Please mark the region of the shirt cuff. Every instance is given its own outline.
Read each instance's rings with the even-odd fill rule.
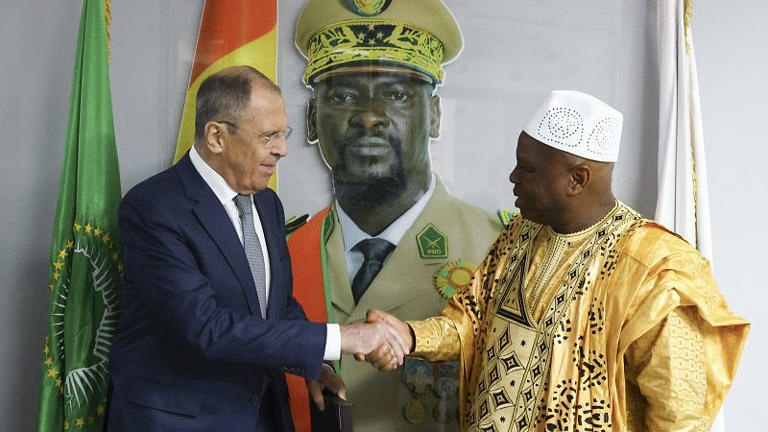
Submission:
[[[323,360],[330,361],[340,360],[341,356],[341,344],[340,325],[333,323],[327,323],[327,334]]]

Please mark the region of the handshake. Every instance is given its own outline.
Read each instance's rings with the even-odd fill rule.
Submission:
[[[382,311],[371,309],[367,314],[365,322],[341,325],[341,353],[352,354],[359,361],[366,361],[381,371],[387,371],[392,370],[403,364],[404,357],[412,351],[415,342],[409,326],[393,316]],[[326,403],[325,391],[335,395],[342,400],[346,400],[346,388],[340,377],[329,367],[322,367],[320,377],[316,380],[307,380],[307,387],[312,398],[319,411],[325,411]]]
[[[353,355],[359,361],[366,361],[381,371],[388,371],[394,369],[403,364],[404,357],[412,351],[415,343],[410,327],[402,321],[389,314],[372,308],[367,314],[366,321],[347,325],[341,325],[341,352]]]

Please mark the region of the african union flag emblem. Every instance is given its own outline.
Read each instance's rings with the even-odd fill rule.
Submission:
[[[76,428],[102,419],[105,412],[108,377],[108,357],[112,339],[118,319],[119,305],[119,283],[122,271],[120,255],[113,242],[110,233],[93,224],[74,223],[73,237],[66,240],[60,248],[56,259],[52,264],[49,288],[52,294],[50,309],[50,321],[51,331],[46,340],[44,364],[47,368],[46,378],[64,396],[64,408]]]

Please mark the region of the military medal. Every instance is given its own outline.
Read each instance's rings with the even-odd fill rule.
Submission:
[[[406,358],[403,367],[403,379],[406,385],[412,393],[419,394],[423,394],[432,383],[433,379],[432,363],[425,360],[410,358]]]
[[[447,423],[453,419],[452,412],[452,405],[451,401],[455,399],[458,387],[457,379],[458,367],[458,362],[452,361],[434,363],[435,377],[435,384],[433,391],[439,399],[436,405],[432,410],[432,414],[435,420],[441,423]]]
[[[445,424],[451,421],[453,418],[451,414],[451,410],[449,404],[446,400],[440,399],[433,409],[432,412],[433,417],[437,422]]]
[[[424,405],[417,399],[413,399],[406,403],[403,409],[403,413],[404,417],[409,423],[417,425],[422,423],[424,421],[426,414]]]
[[[462,260],[459,260],[447,263],[442,266],[434,273],[433,277],[436,290],[446,299],[449,299],[455,291],[464,289],[469,285],[474,274],[475,266],[472,264]]]
[[[435,363],[436,375],[436,383],[433,391],[440,399],[445,400],[456,394],[458,386],[457,380],[458,362],[453,361],[447,362]]]
[[[402,379],[413,398],[405,404],[403,408],[403,416],[410,424],[421,424],[427,415],[425,406],[419,399],[433,383],[433,364],[427,361],[413,358],[406,358],[403,366]]]

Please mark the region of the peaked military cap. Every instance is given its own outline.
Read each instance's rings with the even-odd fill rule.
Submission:
[[[462,35],[457,21],[442,0],[309,0],[298,17],[295,33],[295,44],[308,62],[302,81],[311,86],[333,74],[370,71],[385,71],[405,73],[424,79],[435,85],[442,83],[444,76],[443,66],[456,58],[462,49]]]

